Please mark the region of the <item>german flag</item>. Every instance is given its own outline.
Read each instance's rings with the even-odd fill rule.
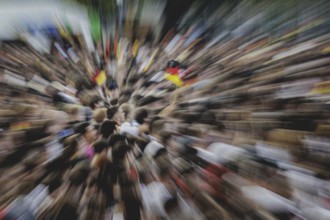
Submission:
[[[107,79],[106,74],[104,70],[98,70],[94,75],[92,79],[93,82],[100,86],[104,84],[105,83]]]
[[[184,86],[183,85],[184,83],[183,82],[179,76],[179,67],[177,66],[175,67],[168,67],[165,72],[165,79],[172,82],[174,84],[178,87]]]

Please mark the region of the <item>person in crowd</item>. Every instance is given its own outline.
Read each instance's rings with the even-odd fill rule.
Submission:
[[[149,136],[151,140],[151,142],[145,147],[144,152],[145,155],[152,158],[157,157],[163,154],[166,150],[165,146],[161,143],[161,133],[163,128],[165,124],[165,120],[161,119],[151,121],[150,128],[151,135]]]
[[[121,125],[120,129],[120,133],[124,134],[128,134],[134,137],[138,137],[142,134],[148,131],[148,125],[145,124],[145,121],[148,117],[148,112],[146,109],[142,108],[138,109],[135,112],[134,120],[127,121],[130,119],[128,119],[123,123]]]
[[[114,118],[115,116],[118,111],[118,107],[116,106],[111,106],[111,107],[107,109],[107,119],[112,120],[116,119]]]
[[[67,105],[64,107],[64,111],[68,113],[70,118],[68,123],[68,127],[71,127],[75,125],[84,121],[84,111],[82,107],[78,105]]]
[[[102,107],[102,102],[101,104],[102,100],[101,97],[95,95],[91,97],[89,103],[89,107],[93,110],[97,109],[98,108]]]
[[[62,91],[60,90],[63,90],[63,85],[57,82],[53,82],[53,83],[49,85],[46,89],[47,92],[52,98],[53,103],[60,109],[66,104],[77,104],[78,102],[79,101],[75,98],[66,94]]]
[[[124,214],[124,218],[127,220],[140,220],[141,218],[141,200],[138,193],[137,194],[136,186],[135,182],[131,180],[129,175],[125,172],[123,172],[119,177],[119,183],[121,191],[121,196],[123,203]]]
[[[97,138],[96,133],[97,133],[93,126],[89,123],[87,122],[86,122],[79,124],[75,129],[75,133],[80,135],[77,137],[78,143],[78,151],[76,156],[85,158],[92,159],[94,154],[94,150],[92,145],[93,143]]]
[[[53,119],[46,124],[47,130],[46,130],[50,135],[50,141],[45,145],[47,154],[49,160],[53,160],[61,155],[62,149],[63,151],[63,146],[61,142],[63,139],[72,134],[72,131],[65,129],[69,118],[67,114],[64,112],[58,112]]]
[[[97,124],[95,125],[100,125],[107,117],[107,108],[98,108],[94,110],[93,115],[93,123]]]
[[[117,125],[115,121],[111,120],[106,120],[100,125],[99,130],[100,138],[106,141],[110,138],[111,135],[115,133],[117,129]]]
[[[107,80],[107,87],[109,92],[108,94],[111,99],[114,99],[118,97],[118,85],[116,80],[110,75]]]

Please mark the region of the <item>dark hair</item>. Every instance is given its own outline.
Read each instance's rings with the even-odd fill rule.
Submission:
[[[75,128],[75,130],[74,128],[75,133],[83,135],[87,132],[87,127],[91,124],[87,122],[85,122],[78,124]]]
[[[71,202],[66,200],[66,198],[61,198],[61,199],[55,202],[52,206],[48,207],[48,208],[45,213],[46,214],[45,219],[52,219],[56,220],[67,219],[75,220],[78,219],[77,207],[72,203]]]
[[[138,94],[135,95],[131,98],[134,100],[132,101],[136,103],[137,102],[142,98],[143,98],[143,96]]]
[[[178,199],[175,197],[174,197],[167,199],[164,203],[164,208],[167,213],[171,212],[178,204]]]
[[[165,164],[160,164],[159,171],[159,177],[164,177],[170,175],[170,169],[169,165]]]
[[[115,99],[111,99],[110,104],[113,106],[117,105],[118,101],[118,100],[116,97]]]
[[[137,81],[138,83],[139,77],[138,75],[134,75],[128,79],[128,83],[131,85],[134,85]]]
[[[145,97],[141,99],[137,102],[137,106],[142,106],[150,104],[156,101],[158,101],[162,99],[161,97],[150,96],[146,96],[148,97]]]
[[[153,157],[155,159],[156,159],[164,155],[166,155],[167,151],[166,148],[162,148],[160,149],[159,149]]]
[[[201,116],[199,120],[200,120],[200,123],[205,124],[216,125],[217,123],[217,119],[216,115],[212,112],[211,111],[207,111],[205,112],[201,115]]]
[[[108,143],[106,141],[103,140],[95,142],[93,146],[94,148],[95,153],[100,153],[105,149],[108,147]]]
[[[132,148],[129,145],[124,142],[121,142],[117,144],[112,148],[112,158],[115,163],[121,162],[125,157],[126,153]]]
[[[96,104],[100,101],[103,100],[98,96],[93,96],[90,101],[89,106],[90,108],[95,109],[96,108]]]
[[[195,112],[187,112],[183,114],[182,117],[182,118],[184,121],[185,122],[189,124],[195,123],[197,121],[201,118],[202,114],[203,113]]]
[[[136,111],[135,115],[135,119],[139,124],[143,124],[145,119],[148,117],[148,112],[145,108],[141,108],[137,110]]]
[[[128,96],[129,97],[134,91],[131,89],[126,89],[128,90],[123,90],[120,95],[121,96]]]
[[[62,172],[58,171],[54,172],[52,172],[46,176],[44,180],[43,179],[43,183],[49,187],[49,192],[51,193],[60,187],[62,183]]]
[[[118,109],[118,107],[116,106],[114,106],[107,109],[107,118],[109,119],[113,119],[114,115],[117,113]]]
[[[108,141],[108,145],[109,147],[113,147],[119,142],[123,142],[127,139],[126,138],[124,135],[119,134],[115,134],[111,135]]]
[[[129,101],[130,97],[131,96],[129,96],[124,95],[120,97],[118,101],[118,105],[124,104],[125,103]]]
[[[90,166],[89,161],[85,160],[81,160],[83,161],[78,162],[70,172],[69,177],[70,183],[73,185],[78,186],[85,182],[85,181],[89,175],[90,170]]]
[[[108,120],[104,121],[101,125],[99,129],[99,133],[103,136],[102,137],[107,139],[113,134],[116,129],[116,122],[111,120]]]

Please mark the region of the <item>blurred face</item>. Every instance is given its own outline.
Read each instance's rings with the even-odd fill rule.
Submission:
[[[92,125],[91,125],[87,127],[86,132],[84,135],[85,140],[89,143],[93,143],[96,140],[97,136],[97,132]]]
[[[114,116],[114,121],[115,121],[119,124],[120,124],[125,121],[125,117],[124,113],[120,107],[117,112]]]

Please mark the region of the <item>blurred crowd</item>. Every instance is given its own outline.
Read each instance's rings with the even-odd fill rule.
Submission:
[[[191,1],[175,25],[162,34],[151,28],[146,31],[139,30],[140,38],[129,32],[131,20],[119,21],[119,33],[107,43],[95,42],[95,51],[90,53],[82,36],[67,33],[54,35],[50,53],[42,53],[25,40],[1,41],[0,62],[0,220],[123,219],[131,220],[186,219],[244,219],[323,220],[330,219],[330,149],[330,119],[329,115],[330,83],[328,74],[330,46],[330,1],[289,1]],[[144,10],[137,4],[123,2],[117,5],[121,16],[135,9],[143,14],[149,8],[168,11],[176,6],[171,0],[166,6],[161,4],[148,8],[152,3],[146,0]]]

